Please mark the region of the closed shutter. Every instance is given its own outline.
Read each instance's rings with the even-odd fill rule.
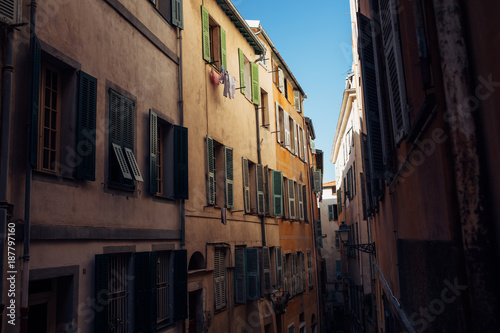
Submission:
[[[246,282],[245,278],[246,272],[245,274],[246,269],[245,254],[246,249],[242,247],[237,247],[235,250],[235,298],[236,304],[246,304]]]
[[[271,292],[272,290],[271,268],[271,264],[269,247],[262,247],[261,250],[261,267],[262,271],[261,276],[261,295],[263,296]]]
[[[259,268],[259,248],[247,248],[246,253],[246,271],[247,293],[247,300],[258,300],[260,296],[260,290],[259,283],[260,279]]]
[[[242,50],[240,49],[238,49],[239,59],[239,66],[240,86],[240,91],[244,96],[246,92],[245,81],[245,58]]]
[[[312,262],[312,258],[311,251],[309,250],[307,250],[307,261],[308,279],[309,289],[312,289],[313,287],[313,281]]]
[[[280,171],[274,171],[273,169],[272,173],[273,195],[273,208],[274,216],[283,216],[282,201],[282,172]]]
[[[276,123],[276,138],[278,143],[280,144],[282,143],[281,140],[280,123],[280,117],[279,106],[278,102],[275,102]]]
[[[295,208],[296,210],[295,195],[295,190],[294,181],[290,179],[288,181],[288,193],[289,211],[290,219],[295,219],[296,217],[296,213]]]
[[[99,333],[103,333],[108,332],[109,328],[108,308],[109,300],[109,295],[110,263],[109,254],[102,254],[100,255],[95,255],[95,265],[94,288],[94,295],[96,302],[95,306],[98,306],[101,311],[95,311],[94,326],[94,332]]]
[[[283,288],[283,262],[282,251],[281,247],[276,247],[275,249],[276,263],[276,287],[278,290],[282,288]]]
[[[289,273],[288,269],[289,263],[287,263],[287,255],[283,255],[282,259],[283,267],[283,289],[289,292],[291,292],[291,290],[289,287],[288,282],[289,280],[288,275]]]
[[[291,269],[292,273],[291,272],[292,278],[292,294],[295,295],[298,293],[298,278],[297,271],[298,273],[297,266],[297,261],[298,263],[297,257],[297,253],[293,253],[291,256],[292,261],[291,265]]]
[[[31,63],[30,94],[30,101],[31,121],[30,132],[31,130],[30,139],[30,163],[33,168],[37,168],[38,140],[39,100],[40,92],[41,61],[41,46],[37,37],[34,33],[31,40]]]
[[[214,255],[214,278],[215,300],[215,304],[216,310],[220,310],[226,307],[226,302],[225,279],[225,252],[223,248],[216,248]]]
[[[189,199],[188,170],[188,130],[187,128],[175,125],[174,128],[174,189],[175,197],[181,199]]]
[[[259,165],[256,166],[256,173],[257,205],[257,211],[258,215],[264,215],[265,211],[265,204],[264,183],[264,171],[263,166],[259,164]]]
[[[251,63],[251,71],[252,91],[252,103],[256,105],[260,105],[261,101],[260,100],[261,94],[260,94],[259,73],[259,65],[255,63]]]
[[[207,187],[207,200],[209,205],[215,205],[215,199],[216,201],[215,192],[215,165],[214,150],[214,146],[213,139],[207,136],[206,140],[207,142],[207,182],[208,180]]]
[[[149,114],[150,126],[149,130],[150,138],[149,146],[150,158],[149,157],[150,163],[150,175],[149,190],[150,194],[154,195],[158,192],[157,183],[157,159],[158,149],[157,134],[158,136],[157,129],[158,129],[157,124],[157,115],[154,111],[150,109]]]
[[[233,160],[233,149],[229,147],[225,146],[225,184],[226,206],[229,210],[234,207],[234,183]]]
[[[309,221],[308,216],[308,208],[309,208],[307,204],[307,187],[305,184],[302,189],[303,193],[303,198],[302,196],[303,201],[304,211],[304,219],[305,221]]]
[[[222,67],[227,70],[227,60],[226,41],[226,32],[221,26],[220,29],[220,37],[221,59]]]
[[[290,133],[289,116],[287,112],[283,111],[284,124],[285,140],[285,147],[289,150],[291,151],[291,140]]]
[[[183,30],[183,0],[171,0],[172,18],[172,23],[173,25],[178,27]]]
[[[302,287],[301,291],[304,292],[306,288],[306,275],[305,264],[304,253],[302,252],[300,252],[300,257],[301,272],[302,276],[301,277],[302,283]]]
[[[188,314],[187,303],[188,296],[187,285],[187,250],[177,250],[173,252],[174,269],[173,274],[174,298],[174,320],[176,321],[186,319]]]
[[[298,124],[296,125],[297,137],[298,151],[297,156],[301,159],[303,159],[303,155],[302,134],[302,130],[301,128]]]
[[[278,87],[281,93],[284,93],[285,89],[284,75],[282,69],[278,67]]]
[[[248,159],[247,159],[243,157],[242,160],[242,165],[243,189],[244,207],[245,213],[250,213],[251,209],[250,192],[249,169]]]
[[[203,48],[203,57],[205,61],[210,62],[211,62],[210,49],[210,41],[209,20],[209,14],[207,9],[203,6],[201,6],[202,16],[202,26]]]
[[[80,71],[79,73],[78,100],[78,113],[77,136],[78,149],[81,160],[76,169],[76,178],[93,181],[95,180],[95,163],[96,123],[96,113],[97,79],[84,72]]]
[[[307,159],[308,153],[307,147],[306,132],[307,131],[303,130],[303,144],[304,154],[303,159],[306,163]]]
[[[300,113],[302,112],[301,107],[301,96],[300,91],[293,90],[294,99],[294,103],[295,109],[296,109],[298,113]]]
[[[316,242],[316,247],[319,248],[323,248],[322,228],[320,220],[316,220],[315,223]]]
[[[341,212],[342,212],[342,191],[340,187],[337,191],[337,203],[338,211]]]
[[[269,170],[268,166],[265,166],[264,169],[264,183],[265,203],[265,215],[270,215],[270,194],[269,185],[270,187],[269,180]]]
[[[297,126],[295,120],[293,120],[293,137],[294,141],[293,146],[293,151],[295,155],[298,155],[298,135]]]
[[[300,220],[304,220],[304,214],[303,195],[302,185],[297,183],[297,188],[298,206],[298,212],[299,218]]]
[[[397,5],[394,0],[380,0],[380,17],[387,73],[387,80],[389,91],[390,102],[395,143],[398,144],[405,136],[409,130],[409,123],[406,98],[406,91],[404,77],[403,64],[400,41]],[[358,19],[360,25],[370,21],[367,19]]]
[[[321,176],[321,170],[316,170],[313,172],[314,188],[315,192],[317,193],[321,192],[322,187]]]
[[[333,221],[334,219],[333,205],[328,205],[328,213],[329,221]]]
[[[138,332],[152,332],[156,327],[157,309],[156,305],[157,297],[157,259],[156,252],[140,252],[135,254],[135,277],[134,281],[135,293],[134,297],[135,315],[135,330]]]

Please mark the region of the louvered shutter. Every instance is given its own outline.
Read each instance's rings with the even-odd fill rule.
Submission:
[[[337,203],[338,211],[341,212],[342,212],[342,192],[340,187],[337,191]]]
[[[245,274],[246,269],[245,254],[246,248],[235,248],[235,298],[236,304],[246,304],[246,281],[245,279],[246,273]]]
[[[300,91],[295,90],[293,91],[294,99],[294,104],[295,108],[299,114],[300,112],[301,114],[301,100]]]
[[[278,102],[275,102],[276,123],[276,138],[278,143],[280,144],[282,143],[281,140],[280,123],[280,117],[279,106]]]
[[[150,159],[149,157],[150,165],[149,190],[150,194],[154,195],[158,192],[157,183],[157,159],[158,149],[157,134],[158,136],[157,129],[158,129],[157,124],[157,115],[154,111],[150,109],[149,114],[149,121],[150,125],[149,130],[149,134],[150,140],[149,145]]]
[[[313,281],[312,262],[312,258],[311,251],[309,250],[307,250],[307,261],[308,279],[309,289],[313,288]]]
[[[302,200],[303,198],[304,216],[304,220],[307,221],[308,221],[308,213],[307,196],[307,187],[305,184],[302,189],[303,193]]]
[[[297,184],[297,190],[298,208],[298,214],[299,220],[304,220],[304,214],[303,195],[302,186],[301,184]]]
[[[303,134],[302,136],[302,131],[301,127],[297,124],[296,131],[297,129],[297,135],[298,151],[297,156],[301,159],[303,159],[303,149],[302,140]]]
[[[293,151],[295,155],[298,155],[298,140],[297,125],[295,120],[293,120],[293,126],[292,126],[294,134],[293,132],[293,136],[294,141],[293,145]]]
[[[108,332],[109,328],[108,308],[109,300],[110,261],[109,254],[103,254],[99,255],[95,255],[95,265],[94,288],[94,295],[96,302],[96,304],[102,311],[95,311],[94,324],[94,332],[99,333],[103,333]]]
[[[275,249],[276,263],[276,287],[278,290],[282,288],[283,288],[283,262],[282,251],[281,247],[276,247]]]
[[[225,293],[225,256],[224,249],[216,248],[214,254],[214,279],[215,301],[215,305],[217,311],[224,308],[226,304]]]
[[[188,173],[188,129],[180,126],[174,125],[174,189],[175,197],[181,199],[189,199]]]
[[[269,180],[269,170],[268,166],[265,166],[264,169],[264,186],[265,206],[265,215],[270,215],[270,194],[269,185],[270,187]]]
[[[398,144],[409,131],[409,122],[407,109],[406,92],[405,84],[399,32],[398,13],[395,0],[380,0],[380,17],[384,47],[384,51],[386,64],[387,80],[389,93],[395,144]],[[360,24],[365,24],[369,19],[357,19]]]
[[[126,147],[124,147],[125,154],[131,170],[134,177],[136,181],[144,182],[138,165],[133,152],[130,148]]]
[[[283,214],[282,203],[282,172],[280,171],[274,171],[273,169],[272,173],[273,195],[273,208],[274,216],[282,216]]]
[[[214,146],[213,139],[210,137],[208,135],[206,139],[207,143],[207,182],[208,180],[207,187],[207,200],[209,205],[215,205],[215,199],[216,201],[215,194],[215,165],[214,150]]]
[[[188,314],[187,303],[188,296],[187,285],[187,250],[177,250],[173,252],[174,270],[173,275],[174,297],[174,320],[176,321],[186,319]]]
[[[329,221],[333,221],[334,220],[333,205],[328,205],[328,211]]]
[[[221,26],[220,29],[220,37],[221,59],[222,67],[227,70],[227,60],[226,41],[226,32]]]
[[[243,157],[242,160],[242,165],[243,189],[244,207],[245,213],[250,213],[251,210],[250,193],[249,168],[248,159],[247,159]]]
[[[226,204],[226,208],[230,209],[234,207],[234,183],[233,160],[233,149],[229,147],[225,146],[224,148],[225,152],[225,186]]]
[[[30,163],[33,168],[37,168],[38,141],[39,113],[40,80],[41,72],[41,46],[37,37],[34,33],[31,40],[31,63],[30,94],[30,109],[31,113],[30,136]]]
[[[367,165],[372,171],[372,176],[379,179],[383,179],[384,175],[382,139],[382,135],[379,116],[379,104],[377,86],[376,70],[370,24],[370,20],[362,14],[358,13],[359,33],[359,49],[363,81],[364,103],[365,108],[369,150],[369,165]]]
[[[265,211],[265,205],[264,184],[264,171],[263,166],[259,164],[259,165],[256,166],[256,173],[257,205],[257,211],[258,215],[264,215]]]
[[[270,254],[269,247],[262,247],[261,250],[261,271],[262,269],[261,276],[261,296],[264,296],[272,291],[271,266]]]
[[[290,133],[289,116],[287,112],[283,111],[285,137],[285,147],[289,150],[291,151],[291,142]]]
[[[211,62],[210,49],[210,41],[209,20],[209,14],[207,9],[203,6],[201,6],[202,18],[202,26],[203,48],[203,59],[208,62]]]
[[[278,67],[278,88],[282,94],[283,93],[284,93],[285,82],[284,81],[284,75],[282,69]]]
[[[304,153],[303,160],[306,161],[307,161],[308,152],[307,147],[306,132],[307,131],[303,130],[303,145]]]
[[[134,283],[135,293],[134,297],[135,315],[135,328],[136,332],[151,332],[156,329],[156,303],[157,297],[156,293],[157,287],[157,267],[156,252],[139,252],[135,254],[135,276]]]
[[[296,217],[296,213],[295,208],[296,210],[295,195],[295,188],[294,181],[290,179],[288,181],[288,193],[289,211],[290,219],[295,219]]]
[[[315,192],[317,193],[321,192],[322,185],[321,180],[321,170],[316,170],[313,172],[314,188]]]
[[[316,247],[319,248],[323,248],[322,228],[320,220],[317,220],[313,223],[315,223],[316,243]]]
[[[252,91],[252,103],[256,105],[260,105],[260,94],[259,73],[259,65],[256,63],[251,63],[251,71]]]
[[[245,59],[243,52],[241,49],[238,49],[239,59],[239,66],[240,86],[240,91],[244,96],[246,92],[245,81],[245,63],[244,59]]]
[[[302,287],[301,291],[304,292],[306,288],[306,275],[305,264],[304,253],[302,252],[301,251],[300,256],[301,273]]]
[[[293,253],[291,256],[292,262],[291,261],[291,265],[292,289],[292,294],[295,295],[297,294],[298,281],[297,280],[297,261],[298,263],[297,257],[297,253]]]
[[[96,106],[97,84],[97,79],[84,72],[80,71],[78,73],[79,82],[78,89],[78,113],[77,136],[77,143],[81,160],[76,169],[76,178],[93,181],[95,180],[95,154],[96,132]]]
[[[260,296],[260,290],[259,283],[260,279],[259,268],[259,248],[247,248],[246,253],[246,271],[247,293],[247,300],[258,300]]]
[[[131,180],[133,178],[132,177],[128,168],[121,146],[115,143],[111,143],[120,168],[123,178]]]
[[[171,0],[172,19],[172,23],[173,25],[178,27],[183,30],[183,0]]]
[[[283,267],[283,286],[282,284],[283,289],[291,293],[291,289],[290,289],[288,284],[289,278],[288,279],[289,272],[288,268],[289,264],[287,261],[287,255],[283,255],[282,259]]]

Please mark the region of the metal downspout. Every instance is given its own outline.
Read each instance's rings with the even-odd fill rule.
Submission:
[[[179,99],[178,104],[180,115],[180,126],[184,126],[184,112],[183,89],[183,74],[182,51],[182,29],[177,28],[179,44]],[[186,234],[185,229],[185,200],[181,199],[180,203],[181,217],[181,249],[185,249],[186,238],[185,235]]]
[[[261,151],[260,136],[259,114],[259,106],[255,105],[256,125],[256,133],[257,143],[258,165],[262,165]],[[266,245],[266,240],[265,219],[265,214],[260,216],[261,222],[262,243],[262,246],[265,247]]]
[[[9,214],[8,193],[8,174],[10,146],[10,135],[12,95],[12,80],[14,68],[13,65],[13,50],[14,28],[7,28],[4,64],[2,74],[2,120],[0,174],[0,268],[0,331],[2,331],[3,326],[3,313],[5,306],[3,302],[4,298],[4,280],[5,254],[6,226]]]

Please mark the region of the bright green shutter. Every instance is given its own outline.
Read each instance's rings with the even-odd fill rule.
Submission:
[[[37,164],[38,142],[38,130],[39,108],[40,79],[41,71],[41,46],[36,35],[34,34],[31,41],[31,86],[30,95],[31,108],[30,106],[31,114],[31,125],[30,148],[30,159],[32,167],[36,168]]]
[[[150,190],[150,194],[154,195],[158,192],[157,185],[157,149],[158,151],[157,142],[157,114],[150,109],[149,115],[150,125],[150,130],[149,134],[150,138],[149,150],[150,154],[150,184],[149,188]]]
[[[76,178],[93,181],[95,180],[95,158],[96,126],[96,106],[97,84],[97,79],[81,71],[78,74],[79,78],[78,97],[78,113],[77,136],[78,147],[83,151],[80,154],[81,160],[76,169]]]
[[[221,57],[222,67],[227,70],[227,61],[226,42],[226,32],[221,26],[220,28],[220,41],[221,53]]]
[[[282,203],[282,175],[281,171],[272,171],[273,194],[273,198],[274,216],[282,216],[283,214]]]
[[[251,76],[252,84],[252,100],[253,104],[258,105],[260,105],[260,94],[259,73],[259,65],[255,63],[251,63],[251,72],[252,78]]]
[[[174,126],[174,192],[176,198],[184,199],[188,199],[189,195],[188,182],[188,132],[187,128],[179,126]]]
[[[94,324],[94,332],[99,333],[108,332],[109,328],[108,314],[109,294],[110,265],[110,259],[108,254],[102,254],[100,255],[95,255],[94,284],[94,289],[95,305],[102,311],[95,311]]]
[[[209,14],[206,8],[202,6],[201,5],[202,15],[202,22],[203,44],[203,59],[209,62],[211,61],[210,52],[210,42],[209,21]]]
[[[187,318],[187,300],[188,296],[187,285],[187,250],[177,250],[173,252],[173,258],[174,262],[173,269],[174,303],[173,307],[174,311],[174,321],[182,320]]]
[[[226,208],[230,209],[234,207],[234,183],[233,160],[233,149],[229,147],[224,147],[225,151],[225,186],[226,204]]]
[[[238,49],[239,53],[239,64],[240,84],[240,91],[244,96],[245,94],[245,71],[244,64],[245,66],[244,60],[245,58],[242,50],[240,49]]]
[[[183,0],[171,0],[172,21],[173,25],[178,27],[183,30]]]

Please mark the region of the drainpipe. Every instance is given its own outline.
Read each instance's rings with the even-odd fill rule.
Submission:
[[[259,106],[255,105],[256,125],[256,133],[257,143],[258,165],[262,165],[261,151],[260,136],[259,114]],[[265,247],[266,245],[266,241],[265,220],[265,214],[260,217],[261,219],[261,224],[262,242],[262,246]]]
[[[180,115],[180,126],[184,126],[184,115],[183,86],[183,74],[182,51],[182,30],[179,28],[177,28],[177,31],[179,43],[179,84],[178,82],[179,90],[179,99],[178,104]],[[181,199],[180,203],[181,217],[181,248],[185,250],[185,200]]]
[[[29,309],[28,305],[29,273],[30,247],[30,206],[31,194],[32,168],[30,159],[31,149],[31,111],[30,109],[27,116],[28,120],[26,154],[26,173],[25,196],[24,227],[24,250],[22,260],[23,260],[21,296],[21,333],[26,333],[28,328],[28,317]],[[32,0],[30,4],[30,50],[33,50],[33,41],[36,29],[36,16],[37,2],[36,0]]]
[[[3,318],[3,313],[5,306],[3,302],[4,296],[4,280],[5,254],[6,226],[9,214],[9,209],[10,205],[7,200],[8,184],[9,151],[10,149],[10,132],[12,96],[13,59],[13,50],[14,28],[8,28],[6,36],[5,54],[3,70],[2,95],[2,121],[1,146],[0,175],[0,268],[0,331],[2,330]]]

